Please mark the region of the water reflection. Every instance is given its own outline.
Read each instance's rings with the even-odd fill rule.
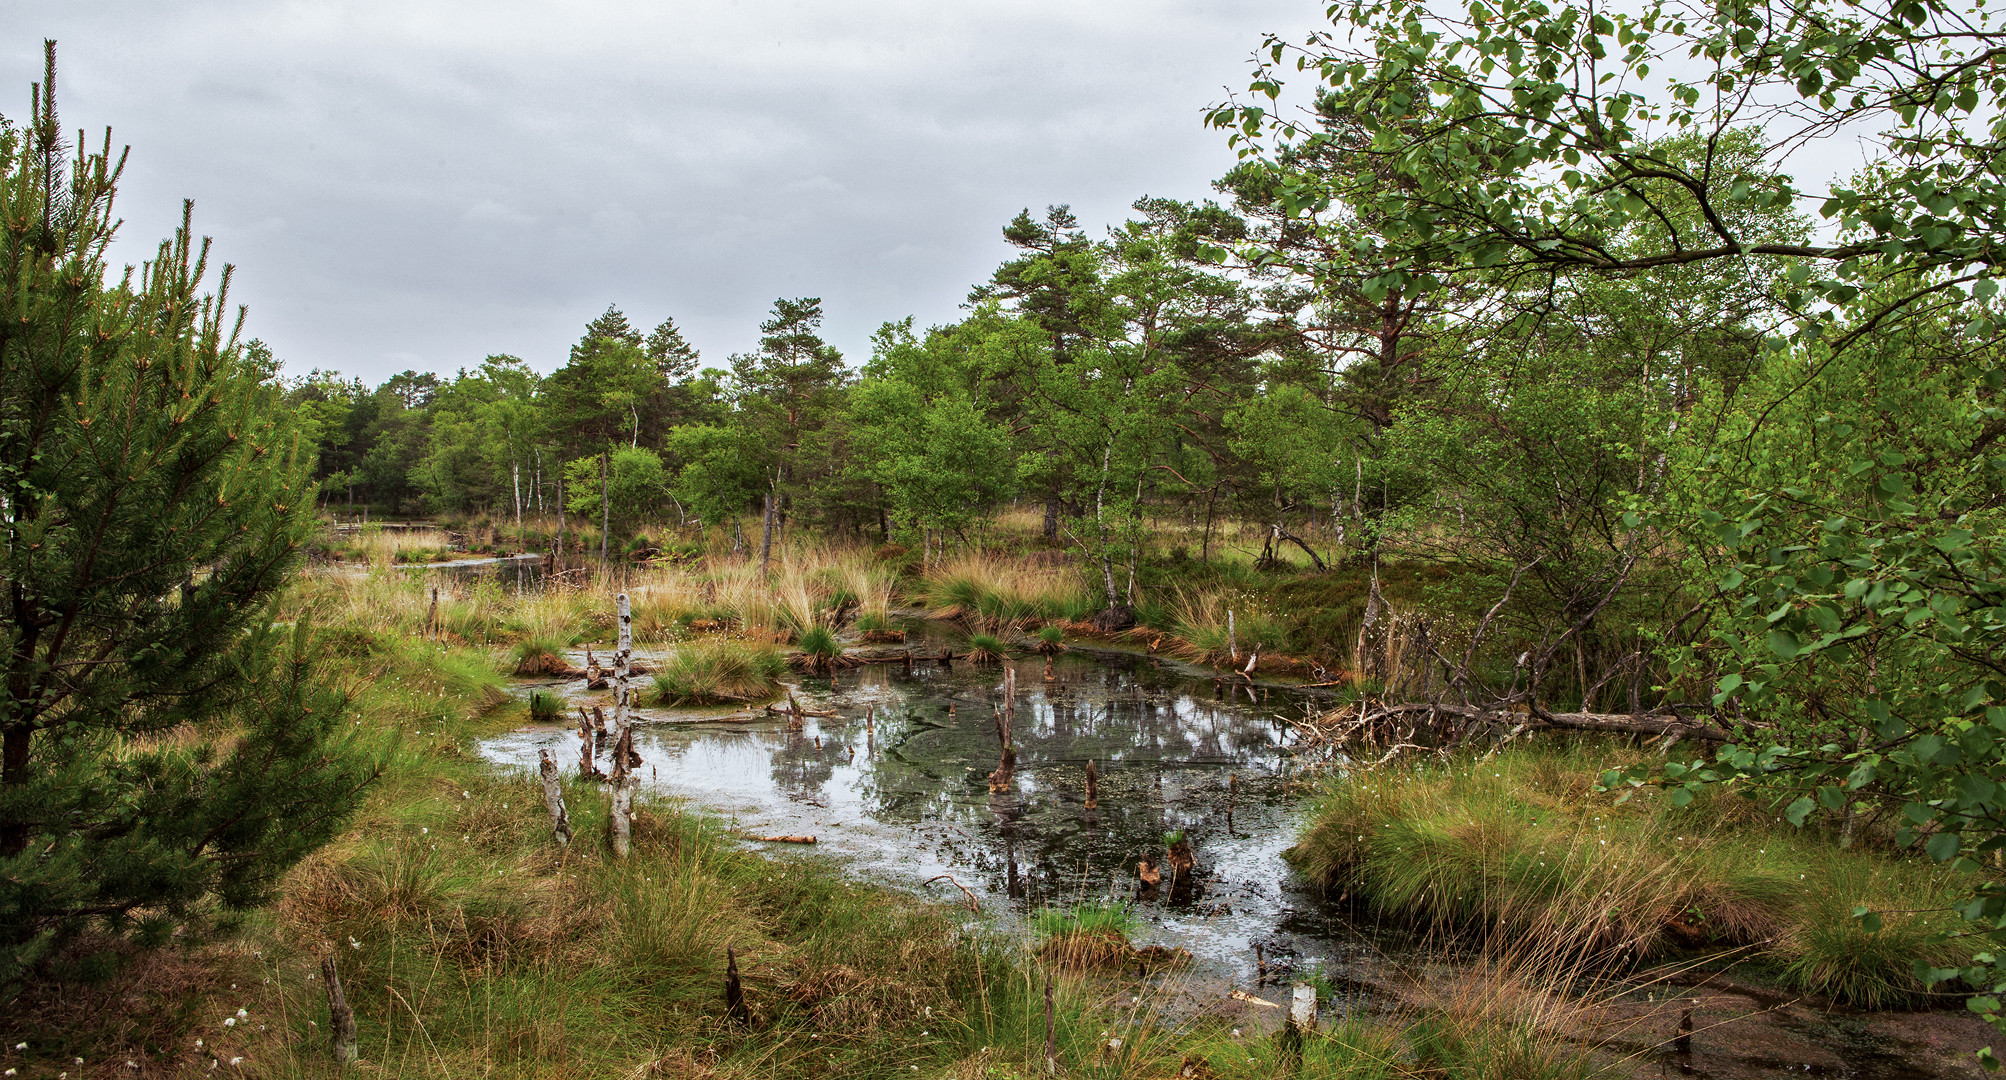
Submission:
[[[874,665],[844,671],[833,691],[826,679],[805,679],[797,692],[803,706],[834,715],[808,718],[795,731],[780,717],[641,726],[635,740],[657,788],[727,813],[751,834],[816,834],[820,850],[850,858],[865,873],[912,887],[937,874],[949,874],[982,897],[983,906],[1021,912],[1108,895],[1137,896],[1137,860],[1163,861],[1164,833],[1183,830],[1195,848],[1199,873],[1183,889],[1141,894],[1159,940],[1198,951],[1235,970],[1252,968],[1252,945],[1298,908],[1323,909],[1321,902],[1290,888],[1279,853],[1293,829],[1283,787],[1289,761],[1276,711],[1297,706],[1279,696],[1267,703],[1219,700],[1211,680],[1187,676],[1145,659],[1109,660],[1061,656],[1050,680],[1040,679],[1042,661],[1019,668],[1015,768],[1000,791],[988,782],[1000,759],[995,714],[1004,683],[1001,666]],[[495,758],[528,767],[543,746],[573,760],[575,736],[554,729],[522,731],[493,741],[486,749]],[[1091,759],[1098,773],[1098,808],[1084,807],[1085,769]]]

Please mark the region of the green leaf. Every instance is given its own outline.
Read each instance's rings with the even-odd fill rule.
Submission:
[[[1769,650],[1786,660],[1797,656],[1801,646],[1795,635],[1787,630],[1779,628],[1768,630],[1765,640]]]
[[[1811,797],[1801,797],[1789,805],[1785,811],[1785,817],[1791,825],[1801,827],[1809,815],[1816,807]]]
[[[1933,836],[1925,843],[1925,851],[1935,860],[1939,862],[1947,861],[1956,855],[1960,846],[1960,838],[1956,832],[1944,831]]]

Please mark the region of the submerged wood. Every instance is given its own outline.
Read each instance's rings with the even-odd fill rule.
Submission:
[[[1095,762],[1090,758],[1085,771],[1085,793],[1084,808],[1088,810],[1096,809],[1098,804],[1098,776]]]
[[[770,704],[765,706],[763,710],[770,714],[788,716],[794,720],[793,727],[799,727],[799,718],[810,716],[821,718],[835,718],[838,714],[831,710],[811,709],[800,705],[790,696],[788,705]]]
[[[947,874],[940,874],[923,882],[922,887],[929,885],[936,881],[945,880],[952,884],[964,894],[966,904],[972,913],[980,913],[980,907],[979,902],[975,894],[951,875]]]

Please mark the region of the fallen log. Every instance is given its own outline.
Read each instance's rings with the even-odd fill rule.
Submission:
[[[785,843],[811,845],[817,842],[816,836],[785,835],[767,836],[745,835],[744,839],[756,842],[773,843]]]
[[[1700,723],[1673,713],[1611,714],[1576,712],[1569,713],[1498,711],[1448,704],[1407,703],[1374,707],[1360,717],[1367,722],[1399,715],[1431,712],[1462,717],[1469,720],[1485,720],[1524,725],[1530,728],[1551,728],[1660,736],[1668,735],[1714,742],[1731,742],[1736,736],[1728,730]]]

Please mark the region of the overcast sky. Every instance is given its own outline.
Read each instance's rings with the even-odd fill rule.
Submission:
[[[1098,233],[1142,194],[1200,199],[1233,159],[1222,135],[1201,126],[1201,109],[1241,85],[1264,30],[1299,37],[1320,19],[1322,0],[908,0],[529,3],[398,0],[179,3],[13,0],[0,65],[0,113],[24,117],[44,36],[59,39],[59,105],[67,128],[112,132],[133,153],[121,195],[123,259],[141,259],[173,226],[182,197],[195,199],[197,226],[238,269],[236,297],[251,307],[248,333],[268,340],[294,373],[323,366],[377,381],[408,367],[447,373],[500,351],[552,370],[591,317],[615,302],[644,330],[672,315],[711,365],[755,344],[758,323],[777,296],[822,296],[828,337],[859,364],[879,323],[915,314],[922,325],[952,321],[968,290],[1010,253],[998,230],[1020,208],[1067,202]]]

